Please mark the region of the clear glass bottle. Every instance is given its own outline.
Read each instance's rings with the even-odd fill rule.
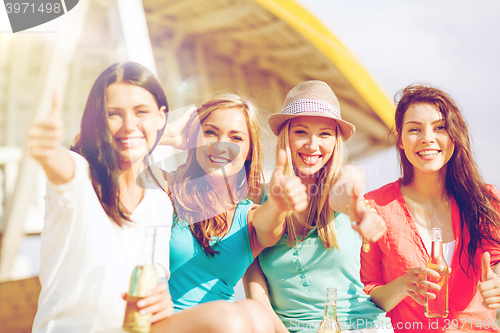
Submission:
[[[429,276],[427,276],[428,281],[438,284],[441,288],[439,291],[432,290],[428,290],[436,295],[435,299],[426,298],[427,305],[425,307],[425,316],[431,318],[444,318],[448,316],[448,283],[449,277],[448,266],[443,255],[443,250],[442,233],[441,228],[433,228],[432,235],[432,247],[430,259],[426,267],[436,271],[441,275],[436,278]]]
[[[327,288],[326,293],[326,297],[324,311],[324,315],[319,328],[318,329],[317,333],[340,333],[341,331],[339,325],[337,321],[337,288]]]
[[[141,315],[137,306],[137,302],[146,296],[147,292],[157,286],[157,276],[154,264],[154,256],[156,229],[151,227],[146,229],[146,234],[143,245],[138,264],[133,271],[131,277],[129,290],[127,296],[127,303],[123,325],[123,329],[128,332],[141,333],[149,333],[151,328],[151,324],[148,320],[151,314],[145,315]]]

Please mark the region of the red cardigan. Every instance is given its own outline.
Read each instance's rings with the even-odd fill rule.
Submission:
[[[470,239],[468,229],[460,230],[460,212],[454,199],[452,197],[452,221],[454,234],[456,242],[451,265],[452,269],[449,282],[449,316],[444,319],[431,319],[424,316],[424,307],[415,302],[411,297],[407,297],[388,313],[392,320],[392,324],[396,332],[407,332],[411,331],[426,332],[434,332],[447,330],[462,331],[480,330],[494,332],[500,332],[498,323],[495,318],[495,311],[489,310],[482,306],[483,299],[477,290],[477,286],[481,278],[481,257],[486,250],[491,253],[491,265],[500,262],[500,249],[484,243],[484,251],[479,246],[474,260],[479,268],[475,274],[471,267],[467,275],[461,267],[467,268],[468,262],[468,255],[464,254],[459,258],[460,247],[462,238],[466,245]],[[365,195],[366,197],[387,223],[388,231],[377,243],[372,243],[369,252],[361,252],[361,279],[365,286],[364,291],[369,294],[374,287],[388,283],[405,274],[409,268],[417,266],[426,266],[429,256],[415,224],[408,210],[400,189],[400,181],[395,181]],[[488,189],[496,196],[500,198],[500,193],[496,187],[488,185]]]

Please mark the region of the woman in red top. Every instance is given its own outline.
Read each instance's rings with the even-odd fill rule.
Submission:
[[[361,253],[361,278],[374,303],[386,311],[391,318],[395,332],[402,331],[434,332],[448,330],[461,331],[482,330],[499,332],[499,324],[495,317],[495,309],[500,308],[500,216],[500,193],[496,187],[485,184],[473,158],[466,124],[455,102],[441,90],[426,86],[410,86],[404,89],[396,110],[395,127],[402,172],[402,179],[369,193],[365,196],[387,223],[388,231],[378,242],[371,245],[370,251]],[[444,255],[451,270],[449,282],[449,314],[447,318],[439,319],[426,318],[424,314],[425,297],[434,298],[433,291],[438,290],[439,286],[426,280],[426,276],[438,276],[436,272],[425,267],[429,259],[432,227],[440,227],[443,232]]]

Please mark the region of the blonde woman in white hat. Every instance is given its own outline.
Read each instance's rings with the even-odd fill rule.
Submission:
[[[364,178],[359,170],[351,166],[344,166],[344,142],[354,134],[355,126],[341,119],[339,103],[331,88],[323,81],[307,81],[298,85],[288,93],[281,113],[270,116],[268,121],[272,130],[278,137],[277,150],[285,149],[287,156],[283,174],[299,176],[308,189],[309,207],[302,213],[292,213],[286,219],[286,230],[281,239],[275,246],[262,251],[258,258],[247,271],[244,280],[247,296],[260,302],[274,315],[276,332],[316,332],[323,316],[326,288],[337,287],[337,316],[340,329],[345,330],[361,329],[372,332],[392,332],[391,323],[385,312],[374,305],[363,291],[363,286],[360,280],[360,253],[363,240],[373,242],[380,238],[387,231],[384,221],[366,205],[362,197]]]

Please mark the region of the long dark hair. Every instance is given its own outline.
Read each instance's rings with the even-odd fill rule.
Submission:
[[[460,258],[466,250],[468,254],[468,268],[472,265],[475,272],[478,266],[474,259],[478,248],[485,241],[496,246],[500,246],[500,218],[495,208],[500,206],[499,200],[487,189],[473,156],[467,125],[455,101],[446,93],[439,89],[424,85],[410,85],[400,92],[395,115],[395,133],[400,143],[404,116],[409,107],[414,104],[423,103],[435,106],[444,117],[446,131],[455,145],[454,153],[448,163],[445,183],[447,192],[454,198],[460,211],[461,219],[461,229],[467,228],[471,239],[467,245],[461,239]],[[413,166],[407,159],[403,149],[398,148],[402,175],[401,184],[409,184],[413,177]]]
[[[128,83],[143,88],[152,94],[159,108],[165,106],[167,114],[168,106],[166,96],[161,85],[152,72],[140,64],[131,62],[113,64],[99,75],[91,89],[82,118],[80,136],[79,140],[71,149],[85,157],[89,164],[92,184],[103,208],[109,217],[121,227],[124,221],[130,221],[129,213],[120,207],[118,178],[119,172],[118,164],[119,158],[117,153],[112,144],[112,137],[109,130],[107,120],[108,116],[107,105],[107,87],[116,82]],[[164,130],[165,126],[158,132],[156,140],[145,159],[150,155],[160,140]]]

